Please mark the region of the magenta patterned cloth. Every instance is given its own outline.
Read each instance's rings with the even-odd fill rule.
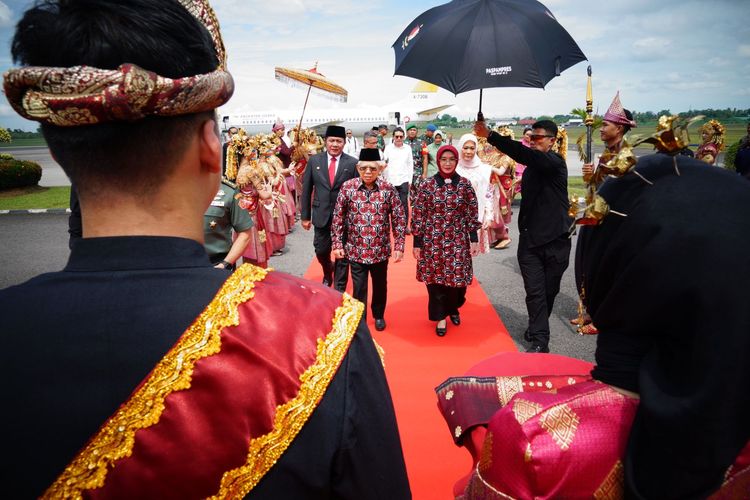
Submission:
[[[451,287],[467,287],[473,279],[472,259],[470,253],[470,234],[476,232],[482,225],[477,219],[478,207],[476,195],[469,181],[455,173],[450,179],[444,179],[438,175],[427,178],[421,185],[412,207],[412,230],[415,240],[415,247],[421,247],[422,251],[417,268],[417,280],[430,284],[439,284]]]
[[[367,189],[360,178],[347,180],[341,187],[334,210],[331,228],[332,236],[332,245],[334,250],[344,249],[346,258],[354,262],[365,264],[373,264],[387,260],[391,254],[391,244],[390,235],[391,229],[394,237],[394,249],[403,253],[405,244],[405,228],[406,222],[404,208],[394,187],[384,179],[377,179],[373,190]]]

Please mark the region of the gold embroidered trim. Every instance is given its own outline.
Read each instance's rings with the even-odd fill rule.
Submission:
[[[239,325],[238,306],[253,298],[255,284],[266,278],[267,270],[247,264],[237,269],[224,284],[216,296],[154,369],[143,385],[103,426],[87,446],[82,450],[44,494],[43,498],[81,499],[84,491],[103,486],[109,469],[119,460],[132,454],[136,432],[156,424],[164,410],[166,397],[174,392],[190,388],[195,363],[199,360],[218,353],[221,348],[220,332],[226,327]]]
[[[526,421],[535,416],[543,409],[542,405],[519,398],[513,402],[512,410],[517,421],[522,426]]]
[[[300,377],[301,383],[298,395],[286,403],[277,407],[273,427],[269,433],[251,440],[246,464],[238,468],[225,472],[219,491],[213,498],[242,498],[250,492],[283,454],[305,424],[323,396],[346,353],[357,328],[365,305],[344,293],[342,305],[336,309],[331,332],[323,339],[318,340],[316,360]]]
[[[624,498],[624,470],[622,462],[618,460],[612,469],[608,474],[598,489],[594,493],[593,497],[597,500],[620,500]]]
[[[516,498],[499,491],[483,478],[481,472],[478,467],[477,467],[472,478],[469,483],[467,490],[469,493],[466,498],[497,498],[507,500],[516,500]]]
[[[498,377],[496,385],[499,402],[503,406],[507,405],[512,398],[518,393],[523,391],[523,382],[521,377],[515,377],[506,376],[502,377]]]
[[[493,444],[493,432],[487,432],[482,448],[478,465],[478,470],[484,472],[490,469],[493,462],[492,458]]]
[[[557,444],[563,451],[567,450],[574,439],[579,422],[577,414],[566,404],[561,404],[552,407],[544,412],[540,420],[541,427],[546,430]]]
[[[373,338],[373,342],[376,349],[380,358],[383,368],[385,368],[385,352],[384,348]]]

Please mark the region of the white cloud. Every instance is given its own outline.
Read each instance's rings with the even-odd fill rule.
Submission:
[[[11,10],[5,2],[0,1],[0,27],[7,27],[13,25],[13,15]]]
[[[739,46],[737,50],[738,54],[739,55],[745,57],[750,57],[750,45],[746,44],[744,44]]]

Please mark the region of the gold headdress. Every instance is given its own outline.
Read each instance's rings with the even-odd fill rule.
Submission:
[[[175,79],[163,77],[132,64],[123,64],[116,69],[110,70],[81,66],[67,68],[53,67],[27,67],[8,70],[4,76],[4,89],[9,102],[16,112],[28,119],[60,126],[74,126],[89,125],[112,121],[134,121],[149,116],[171,116],[195,113],[215,109],[228,101],[234,90],[233,77],[225,70],[226,54],[215,13],[207,0],[179,0],[182,5],[206,27],[213,40],[219,65],[214,72]]]
[[[674,156],[687,147],[690,142],[688,131],[688,127],[694,123],[705,118],[701,115],[690,119],[683,118],[678,116],[669,116],[663,115],[659,117],[656,132],[648,136],[641,138],[634,138],[633,147],[643,143],[653,144],[658,151]]]
[[[250,158],[254,156],[255,145],[253,139],[247,135],[244,129],[239,129],[238,133],[232,136],[228,145],[226,155],[225,174],[226,180],[233,181],[238,179],[238,173],[240,165],[240,156]]]
[[[701,132],[707,132],[711,137],[708,142],[716,144],[718,151],[723,150],[724,146],[725,127],[721,123],[714,119],[712,119],[701,127]]]
[[[559,127],[558,130],[555,142],[553,145],[552,150],[562,156],[565,161],[567,157],[568,138],[567,133],[564,127]]]

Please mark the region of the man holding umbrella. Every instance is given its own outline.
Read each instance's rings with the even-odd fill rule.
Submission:
[[[526,352],[549,352],[549,320],[555,298],[559,290],[562,276],[568,265],[571,243],[568,233],[572,220],[568,214],[567,167],[564,159],[552,150],[557,134],[557,127],[554,122],[547,120],[539,121],[532,125],[531,148],[495,132],[490,132],[483,120],[475,122],[474,130],[476,135],[487,138],[489,143],[518,162],[526,165],[519,219],[520,236],[517,254],[526,293],[526,302],[529,319],[528,327],[523,339],[533,343]]]
[[[327,128],[325,139],[326,151],[310,157],[303,179],[303,187],[301,201],[301,225],[307,231],[314,225],[314,246],[316,257],[320,263],[323,271],[323,284],[330,286],[334,283],[334,267],[336,289],[343,290],[346,285],[348,270],[346,263],[343,259],[337,259],[334,266],[330,256],[332,247],[331,226],[333,211],[341,185],[348,180],[357,177],[356,169],[357,159],[342,152],[346,136],[344,127],[332,125]]]

